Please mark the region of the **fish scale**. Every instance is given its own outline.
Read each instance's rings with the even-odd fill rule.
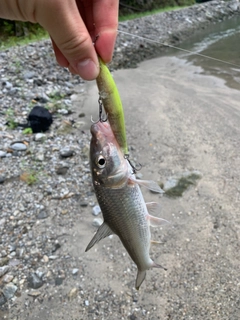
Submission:
[[[143,252],[148,253],[150,245],[150,236],[151,238],[149,227],[146,219],[147,211],[145,203],[141,195],[141,191],[138,185],[134,185],[126,186],[125,185],[117,189],[113,189],[97,186],[95,189],[96,195],[103,214],[104,220],[115,234],[118,235],[133,261],[134,261],[140,270],[145,269],[150,267],[152,261],[147,254],[143,255]]]

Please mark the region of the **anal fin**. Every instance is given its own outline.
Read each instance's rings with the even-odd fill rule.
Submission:
[[[99,228],[96,233],[93,237],[92,239],[85,250],[85,252],[86,252],[91,249],[94,245],[102,239],[103,239],[108,236],[112,234],[114,234],[113,233],[109,226],[104,222],[103,223]]]

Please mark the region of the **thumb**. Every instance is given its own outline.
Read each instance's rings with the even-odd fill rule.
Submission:
[[[92,43],[92,40],[81,17],[75,1],[57,0],[59,1],[50,0],[46,0],[46,5],[36,9],[36,19],[49,33],[51,37],[57,61],[61,66],[69,68],[71,72],[78,74],[85,80],[93,80],[98,76],[99,70],[98,58],[94,47]],[[54,17],[51,13],[55,12]],[[47,5],[48,10],[45,9]]]

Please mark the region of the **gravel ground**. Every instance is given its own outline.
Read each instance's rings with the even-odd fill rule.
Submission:
[[[119,291],[118,297],[114,296],[114,276],[108,288],[102,289],[100,285],[93,289],[93,279],[86,278],[95,270],[85,263],[82,256],[77,257],[72,253],[85,246],[85,237],[90,240],[91,236],[87,222],[93,222],[96,227],[101,221],[88,214],[98,209],[91,182],[88,158],[90,133],[85,128],[90,121],[79,110],[79,106],[84,101],[86,84],[79,77],[70,75],[68,71],[57,66],[49,40],[0,52],[0,182],[0,319],[35,319],[31,312],[33,305],[43,309],[44,303],[51,300],[57,291],[60,304],[72,303],[81,304],[81,319],[126,319],[138,319],[141,315],[148,319],[158,319],[147,315],[154,311],[154,304],[147,312],[143,306],[132,312],[129,306],[130,300],[137,301],[139,297],[132,287],[129,292]],[[210,1],[211,2],[178,11],[165,13],[125,22],[120,24],[119,30],[158,40],[165,43],[176,44],[183,40],[200,28],[206,28],[208,24],[230,18],[239,13],[239,2]],[[163,47],[119,33],[113,61],[111,65],[112,69],[131,67],[145,59],[157,56]],[[54,123],[46,134],[23,134],[22,129],[18,127],[12,129],[6,126],[7,120],[12,126],[14,121],[22,123],[34,105],[46,106],[53,114]],[[82,243],[71,242],[77,227],[82,224]],[[92,290],[95,292],[99,306],[91,309],[88,308]],[[132,265],[124,274],[135,274],[135,269]],[[99,265],[99,275],[104,266]],[[176,316],[168,319],[181,319]],[[107,309],[108,316],[103,317]],[[46,318],[50,318],[46,310]]]

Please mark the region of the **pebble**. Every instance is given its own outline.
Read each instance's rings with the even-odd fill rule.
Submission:
[[[74,268],[72,271],[72,275],[77,275],[79,271],[79,269],[78,268]]]
[[[9,258],[8,257],[4,257],[0,259],[0,267],[7,265],[9,261]]]
[[[23,74],[24,79],[31,79],[37,74],[33,71],[25,71]]]
[[[12,283],[9,283],[5,285],[2,291],[4,295],[7,300],[11,299],[15,294],[16,290],[17,292],[18,287]]]
[[[7,301],[7,300],[2,291],[0,291],[0,306],[3,306]]]
[[[0,150],[0,158],[2,158],[6,157],[6,154],[8,154],[4,151]]]
[[[6,178],[5,176],[1,175],[0,176],[0,184],[3,184],[5,182]]]
[[[59,258],[59,256],[55,255],[50,255],[49,258],[51,260],[55,260]]]
[[[39,291],[32,291],[28,293],[28,296],[34,297],[35,298],[41,295],[41,292]]]
[[[71,300],[72,300],[77,297],[79,289],[78,291],[78,288],[75,287],[71,289],[68,294],[68,299]]]
[[[8,283],[12,281],[14,277],[12,276],[14,275],[6,274],[5,274],[2,279],[2,280],[4,283]]]
[[[48,256],[44,255],[43,257],[43,261],[46,263],[50,262],[49,261],[49,260]]]
[[[37,289],[40,288],[43,284],[43,283],[42,279],[39,278],[36,273],[31,273],[28,278],[27,281],[28,279],[28,286],[33,289]]]
[[[9,266],[4,266],[0,267],[0,278],[4,275],[9,271]]]
[[[13,86],[13,84],[8,81],[4,81],[3,83],[2,81],[2,86],[7,89],[11,89]]]
[[[49,215],[48,214],[45,210],[43,210],[39,212],[37,216],[37,219],[44,219],[48,218]]]
[[[68,166],[60,166],[56,168],[56,174],[61,175],[65,175],[67,172],[69,168]]]
[[[61,152],[59,152],[61,157],[63,158],[67,158],[73,156],[75,154],[74,150],[72,150],[68,148],[64,148],[59,151]]]
[[[104,221],[100,218],[95,218],[92,223],[93,226],[95,227],[99,227],[103,222]]]
[[[17,142],[12,144],[10,145],[12,146],[10,146],[12,150],[19,151],[24,151],[28,148],[27,147],[24,143]]]
[[[92,210],[92,214],[95,216],[99,215],[101,212],[100,206],[98,205],[97,205],[93,207]]]
[[[35,141],[41,141],[46,138],[46,134],[42,133],[36,133],[35,137]]]
[[[69,113],[70,112],[66,109],[60,109],[59,108],[58,113],[61,114],[65,115]]]

